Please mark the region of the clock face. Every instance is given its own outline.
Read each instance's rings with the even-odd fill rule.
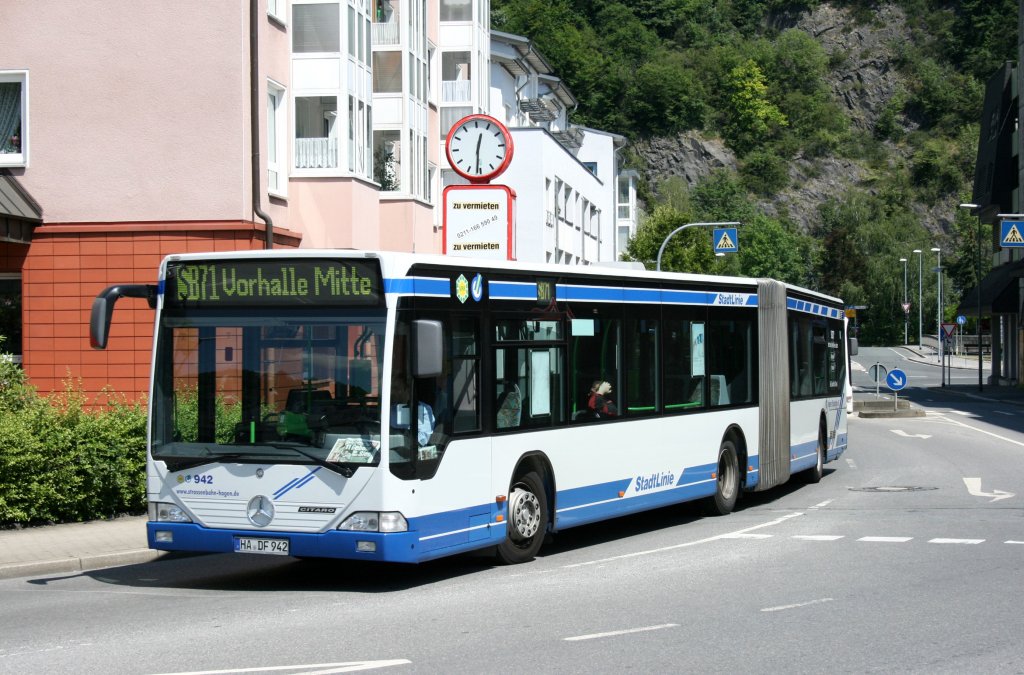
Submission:
[[[507,129],[495,119],[484,115],[471,115],[459,121],[450,131],[447,140],[447,152],[450,165],[457,173],[474,182],[481,182],[491,179],[503,172],[511,161],[513,149],[511,137]]]

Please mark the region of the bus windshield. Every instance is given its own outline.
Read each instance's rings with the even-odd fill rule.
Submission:
[[[290,311],[276,310],[272,315],[246,311],[187,310],[164,313],[158,331],[153,396],[152,456],[174,470],[220,461],[319,464],[349,476],[355,466],[378,464],[380,443],[380,397],[385,313],[383,308],[344,310],[316,313],[301,308]]]

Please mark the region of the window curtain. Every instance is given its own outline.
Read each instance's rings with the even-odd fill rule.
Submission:
[[[21,83],[0,83],[0,153],[21,153],[21,141],[16,144],[10,139],[16,135],[20,136],[21,120]]]

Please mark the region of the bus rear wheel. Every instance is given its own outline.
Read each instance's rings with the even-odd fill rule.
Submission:
[[[827,445],[826,435],[824,427],[820,427],[818,437],[816,452],[816,462],[815,466],[805,471],[802,477],[804,482],[812,484],[820,482],[824,474],[824,470],[825,456]]]
[[[706,511],[711,515],[726,515],[732,512],[736,504],[740,488],[740,479],[737,453],[735,443],[730,439],[726,439],[720,448],[719,455],[715,495],[706,502]]]
[[[507,533],[505,541],[497,546],[497,557],[503,564],[516,564],[530,561],[535,557],[545,538],[548,521],[548,508],[547,497],[541,477],[535,472],[530,472],[520,476],[513,482],[508,499]]]

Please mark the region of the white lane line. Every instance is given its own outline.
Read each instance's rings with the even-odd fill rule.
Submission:
[[[1012,412],[1007,411],[995,410],[995,413],[1007,416],[1014,416],[1014,413]]]
[[[895,537],[873,536],[859,538],[857,541],[883,543],[903,543],[912,540],[914,537]]]
[[[844,538],[844,535],[793,535],[792,538],[795,539],[807,541],[833,541]]]
[[[1007,544],[1011,544],[1024,545],[1024,541],[1007,540],[1003,543]]]
[[[756,540],[767,539],[774,536],[770,534],[751,533],[732,533],[722,536],[723,539],[758,539]]]
[[[675,627],[679,624],[671,623],[666,624],[613,631],[584,635],[563,638],[563,641],[579,641],[603,638],[664,629]]]
[[[741,534],[782,523],[792,518],[804,515],[801,511],[779,517],[774,520],[732,532],[670,546],[634,552],[616,556],[562,566],[567,569],[587,566],[665,552],[703,544],[727,538],[731,535]]]
[[[846,461],[848,465],[851,469],[856,470],[857,468],[856,463],[851,459],[847,458]]]
[[[314,671],[304,671],[309,668],[321,669],[326,668],[330,670],[319,670],[315,672],[320,674],[350,672],[411,664],[410,660],[403,659],[347,662],[316,664],[300,664],[281,666],[272,666],[184,672],[163,674],[164,675],[224,675],[238,673],[247,673],[303,670],[306,675],[313,675]]]
[[[966,539],[944,538],[935,538],[928,541],[928,543],[939,544],[979,544],[984,542],[984,539]]]
[[[971,413],[954,409],[951,409],[949,412],[963,416],[971,416]]]
[[[813,506],[809,508],[812,509],[817,509],[825,507],[833,501],[835,501],[831,499],[829,499]]]
[[[955,425],[975,431],[992,437],[1005,442],[1011,443],[1024,448],[1024,442],[1005,437],[964,423],[957,420],[949,420]]]
[[[833,598],[823,598],[806,602],[779,606],[766,608],[762,608],[760,612],[774,612],[798,608],[835,601]]]

